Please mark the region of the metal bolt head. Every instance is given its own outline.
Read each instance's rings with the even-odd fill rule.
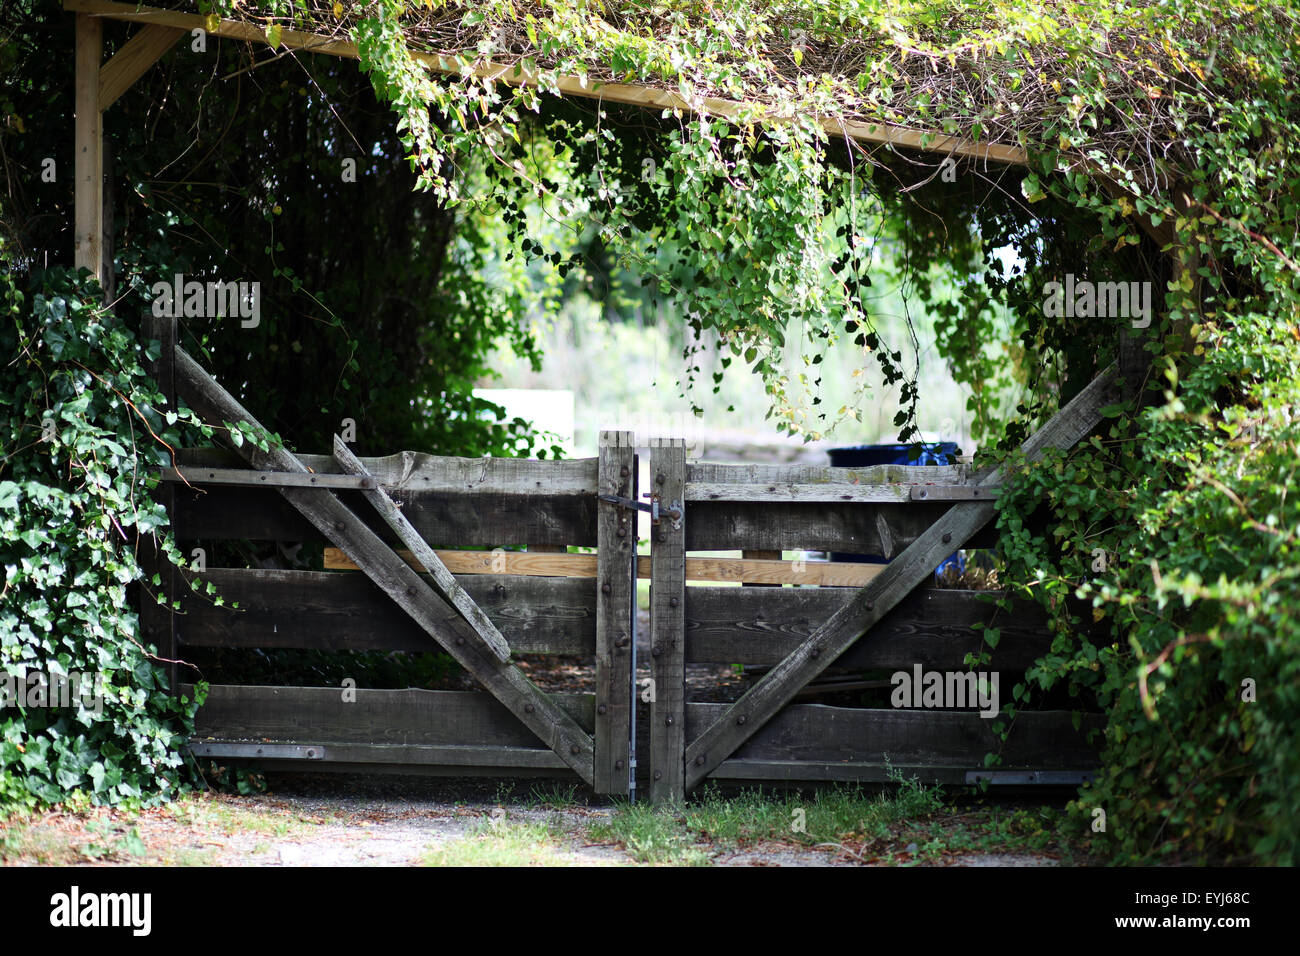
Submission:
[[[695,758],[695,764],[698,766],[703,766],[705,762],[705,755],[700,755]]]
[[[865,604],[865,609],[868,611],[874,611],[874,601],[866,601]]]
[[[656,536],[656,540],[661,543],[666,542],[667,536],[665,531],[659,531]]]
[[[659,657],[662,652],[660,645],[654,645],[651,650],[652,657]]]
[[[677,597],[671,597],[669,600],[669,605],[673,608],[677,608],[680,602]]]
[[[629,476],[630,472],[629,467],[625,465],[620,468],[620,476],[625,478]]]
[[[672,726],[674,723],[674,717],[670,715],[665,718],[665,724],[668,726]]]
[[[535,706],[531,703],[527,703],[524,708],[527,713],[533,713],[535,710]]]
[[[622,770],[624,765],[622,760],[616,760],[615,765],[615,770]]]
[[[630,638],[624,635],[617,642],[617,647],[627,647],[630,642]]]
[[[616,534],[620,538],[625,538],[627,535],[627,528],[621,525],[617,530]]]
[[[738,716],[736,721],[738,726],[743,726],[747,721],[747,716],[742,714],[743,715]]]
[[[814,647],[811,651],[811,655],[814,659],[819,657],[821,652],[821,647]]]
[[[454,642],[459,646],[463,646],[465,642],[465,637],[458,636]]]
[[[951,533],[943,533],[942,540],[944,544],[951,542],[952,538]]]
[[[581,748],[577,744],[573,744],[570,748],[571,755],[577,755],[581,752]]]
[[[344,530],[345,526],[344,522],[340,521],[334,523],[334,527],[336,531],[342,532]]]
[[[659,473],[656,478],[656,482],[661,485],[666,484],[666,477],[663,473]]]
[[[606,582],[601,585],[601,592],[607,595],[611,593],[612,587],[610,583]]]
[[[607,710],[607,704],[602,703],[597,706],[597,713],[601,715],[606,714]]]
[[[663,774],[661,770],[655,770],[653,774],[653,779],[657,781],[662,779]]]
[[[414,597],[416,594],[416,588],[413,586],[406,588],[406,593],[408,597]]]

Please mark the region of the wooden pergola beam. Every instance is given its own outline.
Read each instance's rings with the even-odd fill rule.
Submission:
[[[98,104],[101,112],[106,110],[172,47],[184,34],[184,30],[155,24],[146,24],[141,31],[134,36],[106,63],[99,69],[99,87]]]
[[[843,136],[864,144],[899,146],[927,152],[1014,165],[1026,165],[1028,153],[1019,146],[985,144],[939,132],[914,129],[887,124],[819,117],[818,122],[830,135]],[[639,85],[596,82],[573,75],[559,75],[554,86],[561,94],[658,109],[671,109],[708,115],[738,122],[747,117],[769,121],[791,121],[793,117],[762,112],[762,106],[713,97],[690,100],[675,92]],[[106,18],[186,30],[203,29],[216,36],[264,44],[269,43],[265,31],[249,23],[220,19],[213,30],[205,16],[102,0],[65,0],[64,9]],[[356,44],[313,33],[284,29],[279,40],[284,48],[359,60]],[[487,61],[475,66],[470,75],[514,86],[539,87],[538,75],[515,64],[501,64]],[[458,58],[413,51],[413,57],[427,68],[445,74],[463,75],[463,64]]]
[[[74,191],[75,236],[74,241],[74,268],[88,268],[96,278],[102,280],[103,204],[103,169],[101,112],[99,108],[99,81],[102,50],[102,21],[92,17],[78,16],[76,26],[74,117],[75,126]]]

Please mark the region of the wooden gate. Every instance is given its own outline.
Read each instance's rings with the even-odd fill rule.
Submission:
[[[635,531],[629,513],[597,497],[636,498],[636,461],[629,435],[606,433],[597,458],[572,461],[443,458],[408,452],[380,459],[357,459],[338,437],[332,455],[297,455],[243,441],[236,456],[214,449],[181,451],[166,478],[166,498],[181,547],[226,540],[323,541],[338,550],[326,558],[362,573],[207,567],[196,575],[214,585],[226,604],[218,606],[179,579],[192,573],[159,564],[165,591],[181,602],[178,611],[143,601],[144,632],[166,658],[185,658],[187,648],[304,648],[328,650],[445,650],[487,691],[376,690],[359,687],[214,686],[199,713],[191,749],[198,756],[253,759],[268,767],[386,768],[509,775],[569,771],[600,793],[629,793],[635,587]],[[165,342],[157,373],[165,392],[182,398],[210,424],[257,421],[176,344],[165,322],[153,332]],[[531,682],[512,658],[519,653],[595,656],[594,694],[546,694]],[[524,554],[504,549],[518,544],[564,552],[572,545],[595,553]],[[435,550],[428,542],[495,547],[490,550]]]
[[[961,547],[995,545],[983,530],[993,516],[999,472],[970,473],[964,468],[882,466],[862,469],[688,463],[681,441],[654,448],[650,473],[664,500],[682,501],[681,521],[660,523],[652,537],[651,693],[649,746],[650,792],[655,801],[676,801],[707,779],[884,781],[891,769],[940,782],[1076,783],[1097,763],[1084,733],[1098,724],[1066,712],[1024,712],[1017,716],[1005,743],[993,731],[993,721],[972,710],[862,709],[791,703],[811,681],[836,662],[862,668],[964,671],[966,654],[980,650],[981,636],[971,626],[994,612],[976,593],[925,589],[940,562]],[[688,550],[773,550],[810,549],[873,553],[890,558],[863,587],[734,588],[688,587]],[[1068,449],[1095,428],[1104,406],[1119,399],[1120,379],[1108,368],[1021,447],[1026,460],[1036,459],[1049,448]],[[685,669],[688,662],[772,665],[770,670],[732,704],[694,703],[686,700]],[[1030,608],[1021,608],[993,659],[995,668],[1021,671],[1048,649],[1049,639]],[[982,759],[991,752],[1001,756],[996,771],[987,771]],[[797,583],[802,571],[793,564],[785,580]]]
[[[144,633],[165,658],[184,658],[186,648],[446,651],[488,692],[217,685],[200,711],[191,748],[197,756],[255,759],[264,766],[517,775],[571,773],[601,794],[633,794],[639,776],[657,802],[678,801],[705,780],[883,780],[895,770],[933,782],[1077,782],[1096,762],[1084,734],[1096,723],[1065,712],[1021,712],[1004,742],[977,711],[832,707],[795,701],[826,668],[963,671],[967,655],[982,648],[977,622],[995,623],[1003,633],[990,668],[1021,672],[1049,646],[1042,615],[1028,605],[1004,618],[976,592],[929,588],[935,568],[956,549],[993,545],[987,529],[1000,475],[963,466],[850,468],[738,465],[688,461],[681,440],[656,442],[650,452],[650,491],[639,495],[634,437],[628,432],[604,432],[597,458],[565,461],[445,458],[411,452],[358,460],[338,437],[331,455],[297,455],[245,441],[234,453],[210,449],[178,452],[165,496],[181,546],[225,540],[325,541],[327,571],[208,567],[197,576],[215,586],[228,605],[217,606],[179,580],[192,573],[159,563],[165,591],[181,602],[176,611],[144,601]],[[153,332],[165,343],[157,378],[211,424],[257,421],[174,343],[174,327],[164,320]],[[1119,386],[1109,369],[1022,446],[1026,459],[1072,445],[1093,429]],[[577,655],[594,659],[594,693],[544,694],[516,664],[517,654]],[[719,662],[772,668],[736,701],[723,704],[687,700],[687,665]],[[650,577],[649,681],[636,682],[636,580]],[[879,554],[888,564],[856,565],[772,560],[793,549]],[[654,508],[649,557],[637,558],[637,507]],[[766,552],[768,560],[688,557],[698,551]],[[635,716],[639,701],[647,724],[638,774]],[[1001,754],[995,771],[983,767],[987,753]],[[733,587],[718,581],[800,586]]]

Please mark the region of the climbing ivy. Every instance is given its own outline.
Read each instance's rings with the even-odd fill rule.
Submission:
[[[38,274],[28,289],[18,289],[8,269],[0,272],[0,352],[11,357],[0,373],[0,569],[0,679],[7,687],[0,715],[0,805],[52,803],[81,790],[97,803],[150,800],[174,794],[192,779],[179,751],[207,688],[200,683],[194,697],[172,696],[157,648],[143,645],[132,595],[157,601],[159,577],[144,570],[142,558],[156,544],[171,562],[184,563],[166,529],[167,515],[155,494],[158,479],[147,472],[170,461],[168,451],[195,422],[192,414],[168,408],[142,368],[147,358],[157,359],[158,342],[144,343],[103,305],[99,285],[62,268]]]

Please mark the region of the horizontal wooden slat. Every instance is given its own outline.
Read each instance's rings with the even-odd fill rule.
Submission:
[[[856,709],[813,704],[789,704],[736,751],[731,760],[795,761],[819,764],[854,763],[884,766],[887,760],[892,765],[984,769],[984,755],[995,751],[1003,757],[998,769],[1088,769],[1097,765],[1097,751],[1086,742],[1086,731],[1104,726],[1101,715],[1083,715],[1080,731],[1074,730],[1072,713],[1064,711],[1022,712],[1017,716],[1005,745],[992,730],[995,719],[983,718],[977,712],[889,709]],[[691,741],[725,711],[727,704],[698,703],[687,705],[687,737]]]
[[[686,576],[688,581],[788,584],[819,586],[861,587],[881,572],[882,566],[864,563],[720,558],[686,558]],[[521,575],[593,578],[596,574],[597,555],[526,552],[494,552],[444,550],[435,553],[454,574],[470,575],[496,572]],[[323,565],[330,570],[356,570],[356,566],[339,548],[325,548]],[[650,579],[650,557],[638,557],[638,577]],[[413,567],[422,568],[411,552],[399,550],[399,555]]]
[[[182,645],[215,647],[306,648],[322,650],[394,650],[424,652],[438,650],[427,634],[364,575],[323,572],[210,568],[198,577],[213,584],[226,603],[239,602],[240,609],[214,606],[209,598],[185,590],[181,596],[183,614],[177,618],[177,633]],[[457,579],[503,633],[513,653],[588,656],[594,653],[596,601],[595,581],[576,578],[547,578],[506,575],[472,575]]]
[[[996,489],[981,489],[965,485],[906,484],[901,483],[873,484],[694,483],[686,486],[686,501],[781,502],[812,502],[907,503],[915,501],[985,499],[996,497]]]
[[[292,742],[330,745],[355,744],[382,744],[399,746],[544,748],[543,742],[488,693],[457,691],[356,689],[354,702],[345,702],[342,688],[212,685],[206,702],[197,712],[194,739],[234,741]],[[594,699],[589,695],[550,695],[557,705],[589,733],[594,723]],[[183,684],[182,693],[193,694],[193,688]]]
[[[432,455],[413,451],[404,451],[388,456],[359,458],[366,471],[388,490],[415,494],[535,496],[544,498],[593,496],[597,493],[597,458],[544,460],[501,458],[470,458]],[[242,459],[223,449],[196,448],[177,451],[177,466],[192,481],[202,480],[202,468],[242,468]],[[331,455],[301,454],[296,457],[311,471],[320,475],[342,475],[343,471]],[[187,467],[194,470],[193,474],[186,473]]]
[[[1000,629],[1000,639],[993,658],[996,666],[1010,671],[1023,670],[1051,647],[1044,610],[1032,602],[1017,602],[1014,611],[1003,611],[981,599],[987,592],[933,588],[914,591],[835,662],[835,667],[878,668],[906,668],[917,662],[928,668],[961,668],[965,654],[983,649],[983,638],[972,625],[988,622]],[[685,607],[687,660],[691,662],[774,665],[794,650],[801,641],[853,599],[855,591],[839,589],[747,589],[698,587],[687,589]]]
[[[882,555],[888,558],[898,554],[945,514],[950,505],[942,503],[758,502],[751,503],[697,501],[686,504],[686,548],[691,551],[734,550],[810,550]],[[966,548],[995,548],[998,537],[991,527],[973,536]]]
[[[469,496],[438,493],[407,493],[395,496],[403,504],[403,512],[423,538],[435,546],[461,546],[566,545],[596,546],[596,497],[480,494]],[[225,487],[190,488],[177,485],[175,522],[178,537],[184,541],[249,540],[319,541],[323,536],[273,489]],[[361,498],[360,492],[340,491],[335,493],[384,540],[396,544],[398,538]]]
[[[958,484],[968,482],[971,472],[969,465],[922,466],[889,464],[858,467],[836,467],[801,464],[727,463],[693,461],[686,464],[686,478],[689,501],[691,488],[717,484],[741,484],[761,486],[797,485],[838,487],[843,486],[910,484]]]
[[[315,745],[313,758],[287,757],[272,745],[266,746],[264,755],[258,755],[240,741],[203,738],[191,741],[190,747],[196,756],[211,756],[217,759],[244,759],[256,761],[259,765],[272,764],[275,768],[316,772],[340,763],[350,766],[380,764],[386,765],[439,766],[454,768],[491,768],[501,771],[521,769],[569,771],[562,759],[551,750],[509,746],[425,745],[350,743],[323,743]]]

